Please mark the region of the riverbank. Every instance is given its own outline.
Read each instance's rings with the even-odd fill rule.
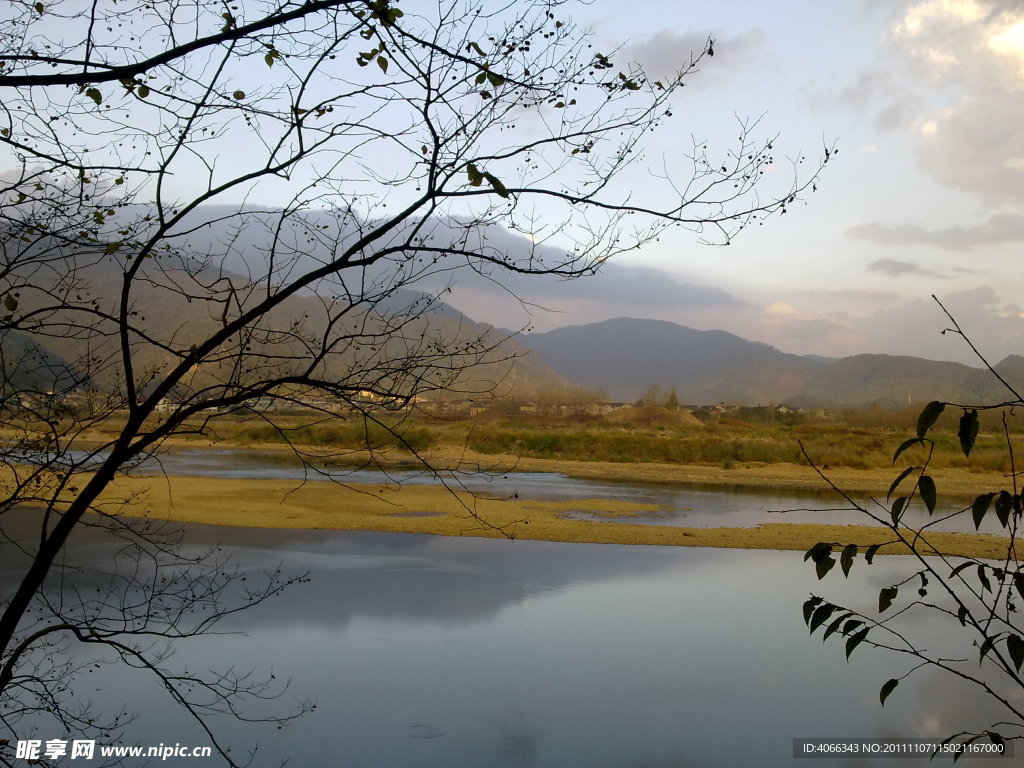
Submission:
[[[789,550],[805,550],[820,541],[855,543],[862,547],[883,543],[882,554],[906,554],[904,545],[890,543],[886,531],[872,527],[777,523],[748,528],[688,528],[626,522],[622,519],[651,517],[660,510],[654,505],[603,499],[544,501],[517,498],[495,499],[434,486],[387,486],[368,484],[341,485],[323,482],[298,483],[286,481],[173,476],[119,479],[105,496],[106,511],[159,520],[246,527],[384,531],[454,536],[503,537],[552,541]],[[935,532],[928,537],[941,552],[995,559],[1005,555],[1006,541],[998,536]],[[140,500],[124,509],[117,501],[126,497]],[[580,520],[571,516],[579,513],[609,520]]]
[[[555,473],[583,479],[738,488],[767,488],[806,491],[830,492],[830,485],[811,465],[791,463],[734,462],[729,465],[587,461],[523,457],[504,454],[487,454],[452,446],[441,446],[414,455],[402,450],[386,449],[373,452],[357,450],[338,452],[313,450],[310,454],[315,463],[321,456],[334,466],[397,468],[429,466],[436,470],[505,473],[518,471]],[[972,499],[982,493],[1007,487],[1005,475],[997,472],[972,470],[956,467],[938,467],[930,470],[940,496],[953,496],[959,499]],[[852,494],[885,496],[902,467],[859,469],[844,467],[825,467],[822,472],[839,490]],[[228,440],[211,442],[173,437],[164,444],[171,449],[217,448],[271,452],[289,456],[293,449],[279,443],[238,444]]]

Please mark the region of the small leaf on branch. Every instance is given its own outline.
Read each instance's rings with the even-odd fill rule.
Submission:
[[[865,560],[867,564],[871,564],[875,555],[878,551],[882,545],[880,544],[873,544],[868,547],[865,553]]]
[[[922,475],[919,481],[919,489],[921,496],[930,515],[935,511],[937,499],[937,491],[935,483],[932,477],[928,475]]]
[[[992,586],[990,581],[985,572],[986,566],[979,564],[977,569],[978,577],[984,591],[992,592]]]
[[[970,453],[974,446],[979,430],[979,419],[977,411],[973,409],[969,411],[965,410],[963,415],[960,420],[957,434],[961,448],[965,456],[969,457]]]
[[[1013,497],[1007,491],[1002,490],[995,499],[995,503],[994,508],[1001,527],[1006,528],[1008,524],[1013,501]]]
[[[1016,671],[1020,671],[1021,666],[1024,661],[1024,639],[1015,634],[1010,634],[1007,639],[1007,649],[1014,665]]]
[[[498,195],[503,198],[507,198],[511,195],[502,182],[490,173],[483,173],[484,176]]]
[[[900,520],[910,498],[904,496],[896,499],[892,506],[891,513],[892,524],[894,527],[898,525]]]
[[[897,449],[893,457],[893,464],[897,460],[900,455],[906,450],[911,447],[918,444],[923,444],[923,439],[914,437],[916,438],[911,438],[903,442]]]
[[[878,607],[879,613],[885,612],[892,604],[898,594],[898,587],[893,586],[893,587],[884,588],[880,591],[878,601]]]
[[[847,612],[834,619],[823,634],[822,639],[823,642],[838,630],[840,626],[845,620],[849,619],[852,614]]]
[[[897,686],[900,680],[894,678],[888,680],[882,687],[880,691],[880,704],[884,707],[887,698]]]
[[[3,303],[5,308],[10,312],[14,312],[18,306],[18,302],[16,298],[11,294],[7,294],[4,298]]]
[[[835,566],[835,559],[831,555],[816,562],[816,575],[819,580],[823,579],[826,574]]]
[[[143,99],[147,98],[150,93],[150,88],[145,85],[141,85],[137,88],[136,92],[139,97]]]
[[[944,410],[946,403],[939,401],[931,401],[925,407],[919,416],[917,424],[917,437],[922,440],[935,423]]]
[[[102,102],[102,95],[100,91],[96,88],[88,88],[85,92],[86,96],[94,101],[96,105],[100,105]]]
[[[837,610],[837,606],[826,603],[816,609],[813,614],[809,623],[809,630],[811,635],[820,626]]]
[[[870,629],[869,627],[864,627],[855,634],[849,637],[846,644],[846,657],[849,661],[850,656],[855,648],[865,640]]]
[[[972,516],[977,530],[980,529],[980,525],[992,502],[996,495],[995,493],[988,493],[977,496],[972,503]]]
[[[382,56],[378,56],[376,60],[378,65],[382,71],[386,74],[389,66],[389,61],[386,57]]]
[[[240,100],[244,99],[246,95],[244,91],[240,90],[235,90],[232,95],[235,100]]]
[[[809,624],[814,609],[823,602],[823,598],[817,596],[813,596],[803,603],[803,612],[805,624]]]
[[[886,497],[887,501],[902,481],[914,471],[919,468],[912,466],[906,468],[893,482],[890,486]]]
[[[864,621],[859,619],[851,619],[845,623],[841,632],[843,636],[849,636],[851,632],[864,625]]]
[[[857,545],[853,544],[848,544],[843,550],[840,559],[840,563],[844,576],[848,577],[854,559],[857,553]]]

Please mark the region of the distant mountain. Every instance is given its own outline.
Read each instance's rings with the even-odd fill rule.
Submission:
[[[620,318],[592,324],[568,327],[520,337],[547,364],[579,386],[605,389],[613,399],[635,400],[654,384],[664,393],[675,387],[682,402],[694,404],[715,404],[721,402],[743,405],[782,403],[802,407],[898,407],[937,399],[968,404],[992,403],[1008,399],[1010,392],[988,371],[956,363],[926,360],[914,357],[866,354],[843,358],[795,355],[721,331],[702,331],[663,321]],[[1012,355],[995,366],[995,370],[1019,391],[1024,391],[1024,357]]]
[[[527,334],[520,337],[546,364],[581,387],[605,389],[613,399],[634,400],[653,384],[665,391],[675,388],[681,401],[689,403],[778,403],[800,391],[826,363],[821,360],[784,353],[766,344],[746,340],[725,331],[701,331],[665,321],[619,318],[586,325],[565,327],[543,333]]]
[[[796,406],[838,406],[855,407],[874,404],[884,407],[899,407],[915,403],[923,404],[934,399],[971,404],[995,401],[1006,398],[1007,391],[999,392],[999,383],[989,372],[957,363],[933,361],[907,356],[863,354],[841,359],[824,367],[799,391],[787,401]]]
[[[356,333],[359,337],[353,344],[341,344],[316,374],[338,381],[357,371],[355,381],[388,382],[401,380],[402,369],[391,370],[394,360],[408,360],[411,371],[428,360],[442,370],[448,362],[441,348],[469,351],[475,339],[484,349],[478,363],[460,372],[452,388],[468,395],[503,394],[513,390],[526,396],[566,389],[570,383],[527,351],[516,339],[486,324],[476,322],[450,306],[413,289],[377,290],[376,298],[347,312],[344,328],[340,320],[331,325],[334,332]],[[236,273],[213,267],[183,267],[179,259],[155,260],[146,263],[133,285],[132,360],[136,375],[143,379],[179,361],[181,352],[221,328],[224,313],[235,312],[260,300],[264,291]],[[0,359],[6,367],[6,384],[16,389],[55,391],[74,388],[86,380],[102,389],[117,387],[122,375],[119,339],[111,322],[95,320],[97,331],[85,344],[84,334],[52,333],[44,336],[12,331],[0,334]],[[247,342],[252,352],[266,354],[264,367],[277,366],[276,373],[303,367],[282,357],[304,352],[299,329],[309,329],[307,336],[328,327],[326,302],[317,296],[298,292],[262,318],[258,331]],[[76,267],[77,289],[66,299],[78,306],[116,316],[124,263],[115,256],[94,255],[89,258],[67,257]],[[194,388],[216,384],[229,374],[234,359],[196,366],[188,380]],[[49,319],[51,323],[80,321],[66,308]],[[34,294],[23,298],[20,310],[32,310],[42,299]]]

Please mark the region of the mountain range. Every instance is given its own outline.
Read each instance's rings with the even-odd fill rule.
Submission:
[[[797,407],[900,407],[936,399],[967,404],[993,403],[1009,399],[1009,390],[989,371],[957,363],[933,361],[907,356],[864,354],[835,359],[788,354],[762,343],[747,340],[720,330],[701,331],[664,321],[619,318],[591,324],[560,328],[548,332],[522,335],[519,340],[555,371],[578,386],[604,390],[611,399],[636,400],[649,387],[658,386],[663,393],[675,388],[680,402],[691,404],[785,404]],[[993,368],[1012,386],[1024,388],[1024,357],[1011,355]]]

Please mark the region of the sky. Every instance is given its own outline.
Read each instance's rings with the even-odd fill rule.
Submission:
[[[509,279],[522,304],[492,283],[460,285],[446,300],[474,319],[507,328],[542,330],[624,316],[668,320],[699,329],[721,329],[795,353],[837,357],[860,353],[902,354],[979,364],[963,338],[943,332],[951,323],[931,296],[937,296],[991,363],[1024,350],[1024,68],[1024,0],[691,0],[593,0],[572,10],[572,21],[591,30],[596,48],[641,63],[652,78],[672,71],[713,37],[715,50],[675,98],[674,115],[648,142],[645,155],[620,183],[643,188],[646,169],[660,169],[701,140],[723,151],[735,140],[738,121],[756,121],[761,137],[775,137],[776,168],[787,168],[784,158],[810,158],[799,170],[806,175],[826,146],[839,148],[817,181],[817,189],[763,225],[745,230],[729,247],[702,246],[691,232],[671,229],[657,241],[610,261],[597,276],[569,282]],[[224,138],[215,165],[228,171],[253,148],[234,133]],[[260,49],[254,65],[269,89],[282,68],[267,69]],[[170,183],[195,183],[188,173],[177,175]],[[273,206],[273,198],[252,201]]]
[[[1024,349],[1024,3],[1017,0],[807,0],[688,2],[634,0],[625,14],[621,3],[599,0],[573,14],[576,21],[590,27],[599,45],[625,44],[623,51],[655,74],[713,37],[715,52],[682,92],[680,114],[647,150],[652,167],[696,136],[727,144],[738,119],[758,119],[765,135],[779,134],[776,150],[791,157],[819,155],[825,143],[841,150],[823,171],[817,190],[785,214],[741,235],[728,248],[701,246],[690,233],[672,234],[608,264],[605,274],[572,283],[538,283],[527,297],[550,311],[531,310],[528,322],[537,330],[619,316],[659,318],[702,329],[719,328],[796,353],[835,356],[872,352],[979,363],[962,339],[941,332],[951,324],[931,296],[937,296],[991,363]],[[452,302],[475,318],[516,326],[515,312],[495,318],[495,297],[454,294]]]

